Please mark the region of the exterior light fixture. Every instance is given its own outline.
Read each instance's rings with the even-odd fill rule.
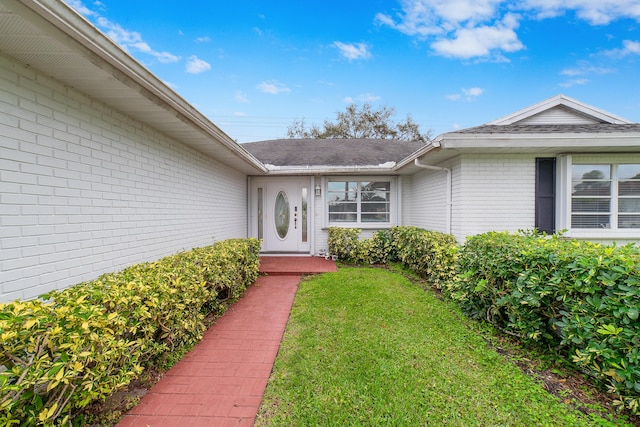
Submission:
[[[321,189],[320,185],[316,185],[315,188],[315,196],[321,196]]]

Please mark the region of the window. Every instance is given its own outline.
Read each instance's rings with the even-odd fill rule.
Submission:
[[[582,229],[640,229],[640,164],[572,164],[571,169],[571,228]]]
[[[329,223],[347,223],[362,224],[385,223],[391,223],[391,180],[352,181],[348,180],[331,179],[328,183],[326,200],[328,204]]]

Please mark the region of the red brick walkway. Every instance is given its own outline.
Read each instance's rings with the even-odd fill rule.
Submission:
[[[168,372],[142,399],[139,404],[128,412],[117,426],[121,427],[216,426],[252,426],[277,354],[302,272],[336,271],[335,263],[318,258],[306,257],[295,257],[279,260],[274,257],[265,257],[262,268],[281,275],[262,276],[205,334],[201,342]],[[293,265],[300,272],[296,275],[287,275],[284,267]],[[306,262],[310,268],[302,268]]]

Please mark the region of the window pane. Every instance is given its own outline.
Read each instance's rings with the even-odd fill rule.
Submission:
[[[577,182],[573,182],[572,196],[611,196],[611,183],[604,181],[579,181]]]
[[[264,229],[263,220],[263,188],[258,188],[257,191],[257,219],[258,225],[257,223],[258,231],[257,229],[258,239],[263,239],[263,227]]]
[[[619,212],[624,213],[640,213],[640,198],[621,198],[618,205],[619,209]]]
[[[618,166],[618,180],[629,180],[631,179],[640,180],[640,164],[622,164]]]
[[[308,196],[308,191],[307,187],[302,187],[302,211],[301,213],[302,219],[301,218],[302,223],[301,228],[302,226],[302,242],[306,243],[308,240],[308,200],[307,202]]]
[[[334,213],[330,213],[329,216],[329,221],[332,222],[357,222],[357,214],[350,214]]]
[[[327,197],[329,202],[338,201],[355,201],[357,198],[357,192],[358,186],[356,182],[334,181],[336,182],[329,182],[328,187],[328,193]]]
[[[327,189],[327,197],[329,217],[329,222],[349,222],[353,223],[390,222],[391,200],[391,181],[363,181],[359,182],[351,181],[329,181]]]
[[[640,215],[627,215],[621,214],[618,218],[618,227],[621,228],[640,228]]]
[[[623,181],[619,182],[619,188],[618,192],[619,196],[640,196],[640,180],[637,181],[633,180]]]
[[[361,221],[364,222],[389,222],[390,220],[390,215],[387,213],[379,213],[373,214],[363,213],[361,216]]]
[[[589,229],[600,228],[610,228],[610,215],[581,215],[575,214],[572,215],[571,226],[574,228],[585,228]]]
[[[572,180],[575,181],[583,180],[604,179],[611,179],[611,169],[610,165],[578,165],[574,164],[572,167]]]
[[[620,196],[640,196],[640,165],[633,164],[618,165],[619,193]]]
[[[602,212],[609,213],[610,211],[610,199],[606,198],[572,198],[572,212],[579,212],[598,213]]]
[[[329,207],[329,222],[357,222],[357,202],[330,202]]]
[[[281,191],[277,194],[274,206],[274,218],[275,226],[277,234],[281,239],[285,239],[287,235],[289,230],[290,220],[290,208],[287,195],[284,191]]]

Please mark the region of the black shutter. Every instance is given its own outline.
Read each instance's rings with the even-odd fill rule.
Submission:
[[[556,158],[536,158],[536,177],[535,200],[535,227],[539,230],[551,234],[555,232],[555,214],[556,162]]]

